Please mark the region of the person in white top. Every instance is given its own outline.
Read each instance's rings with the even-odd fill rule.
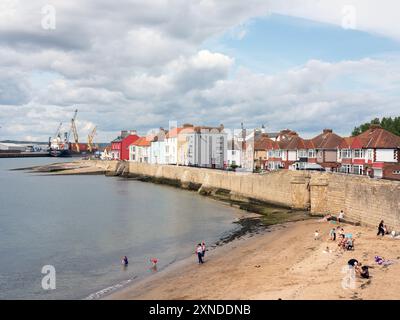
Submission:
[[[341,210],[338,216],[338,219],[337,219],[339,223],[343,221],[344,217],[344,213],[343,210]]]
[[[203,249],[201,244],[199,243],[197,246],[196,251],[198,258],[198,262],[199,264],[203,264],[204,263],[203,260]]]

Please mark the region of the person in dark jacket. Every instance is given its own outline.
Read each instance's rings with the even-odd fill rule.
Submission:
[[[379,236],[381,234],[383,237],[385,233],[384,222],[382,219],[380,223],[379,223],[377,236]]]

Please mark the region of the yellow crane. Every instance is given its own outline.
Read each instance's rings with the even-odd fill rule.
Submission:
[[[91,132],[88,136],[88,149],[91,154],[93,151],[93,146],[94,148],[93,141],[96,134],[97,127],[95,126]]]

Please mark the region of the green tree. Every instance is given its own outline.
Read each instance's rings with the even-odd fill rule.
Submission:
[[[370,121],[371,122],[364,123],[359,126],[355,127],[352,132],[352,136],[355,136],[360,134],[368,130],[372,124],[377,124],[381,126],[383,128],[397,135],[400,135],[400,116],[398,117],[383,117],[382,119],[376,118]]]

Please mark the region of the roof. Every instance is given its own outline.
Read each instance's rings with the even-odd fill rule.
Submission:
[[[169,131],[166,136],[166,138],[170,138],[177,137],[177,136],[183,128],[173,128],[170,130]]]
[[[277,142],[270,139],[267,135],[263,135],[254,141],[254,150],[266,150],[279,149],[279,146]]]
[[[330,129],[324,129],[322,133],[311,139],[316,149],[336,149],[342,142],[343,138],[336,134]]]
[[[209,131],[214,130],[220,132],[221,132],[225,129],[224,128],[222,125],[217,127],[203,126],[197,126],[193,127],[193,130],[197,133],[201,133],[203,131]]]
[[[138,139],[133,143],[131,144],[135,146],[145,147],[149,147],[151,143],[151,140],[153,140],[148,138],[150,137],[142,137]]]
[[[312,149],[313,147],[311,145],[310,141],[307,141],[303,139],[297,135],[290,137],[288,140],[280,141],[280,145],[282,149],[290,150],[307,149]]]
[[[386,130],[381,127],[375,126],[371,126],[368,130],[355,137],[355,140],[357,140],[361,143],[361,148],[400,148],[400,137]]]
[[[119,135],[116,139],[112,140],[112,143],[119,142],[123,141],[122,140],[122,137],[120,136]]]
[[[350,149],[353,142],[355,138],[356,137],[343,137],[341,142],[339,146],[338,147],[342,149]]]

